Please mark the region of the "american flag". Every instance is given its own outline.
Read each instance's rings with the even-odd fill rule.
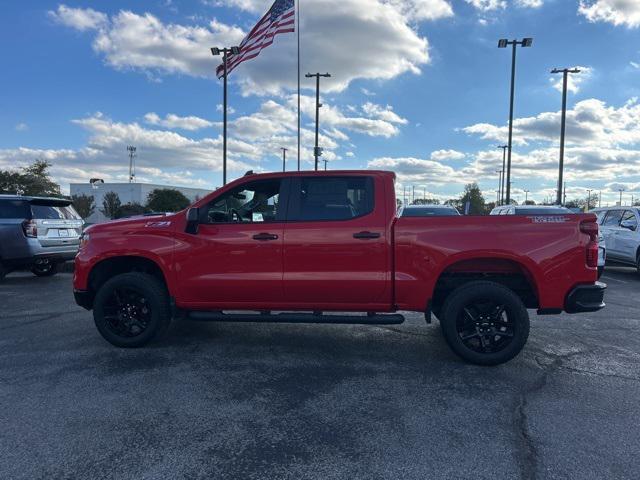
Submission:
[[[240,44],[240,53],[236,55],[228,54],[227,59],[227,74],[232,72],[238,65],[247,60],[253,59],[259,55],[262,50],[272,44],[276,35],[282,33],[289,33],[295,31],[295,0],[276,0],[273,4],[270,9],[256,25]],[[224,75],[224,65],[222,64],[216,68],[217,77],[221,79]]]

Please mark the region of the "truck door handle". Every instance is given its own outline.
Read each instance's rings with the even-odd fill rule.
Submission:
[[[260,241],[267,241],[276,240],[279,238],[278,235],[274,234],[266,233],[261,233],[259,234],[253,235],[252,239]]]
[[[367,231],[363,231],[363,232],[354,233],[352,238],[359,239],[364,239],[362,240],[369,239],[376,239],[381,237],[380,233],[371,232]]]

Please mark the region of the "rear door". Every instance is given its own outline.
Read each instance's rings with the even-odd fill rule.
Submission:
[[[310,177],[292,177],[291,182],[291,196],[285,228],[283,285],[286,302],[305,309],[344,308],[360,309],[378,304],[390,305],[391,299],[390,262],[389,251],[391,241],[386,226],[386,209],[384,185],[380,177],[339,175],[335,176],[318,175]]]
[[[78,245],[80,236],[82,232],[83,221],[73,208],[70,203],[45,200],[31,200],[31,215],[37,226],[37,237],[40,244],[44,247],[56,247]]]

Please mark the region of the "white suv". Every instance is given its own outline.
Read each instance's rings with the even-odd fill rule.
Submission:
[[[605,241],[607,246],[607,255],[608,259],[615,262],[634,266],[640,271],[640,232],[638,228],[639,222],[639,212],[637,207],[609,207],[607,208],[599,208],[592,211],[598,215],[598,222]]]

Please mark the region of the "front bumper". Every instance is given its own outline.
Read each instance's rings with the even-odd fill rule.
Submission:
[[[93,303],[94,297],[92,292],[80,290],[74,290],[74,297],[76,304],[86,309],[87,310],[91,310],[93,307]]]
[[[568,313],[573,313],[592,312],[597,311],[605,307],[604,298],[604,293],[607,285],[601,282],[596,282],[593,284],[576,286],[567,296],[565,304],[565,311]]]

